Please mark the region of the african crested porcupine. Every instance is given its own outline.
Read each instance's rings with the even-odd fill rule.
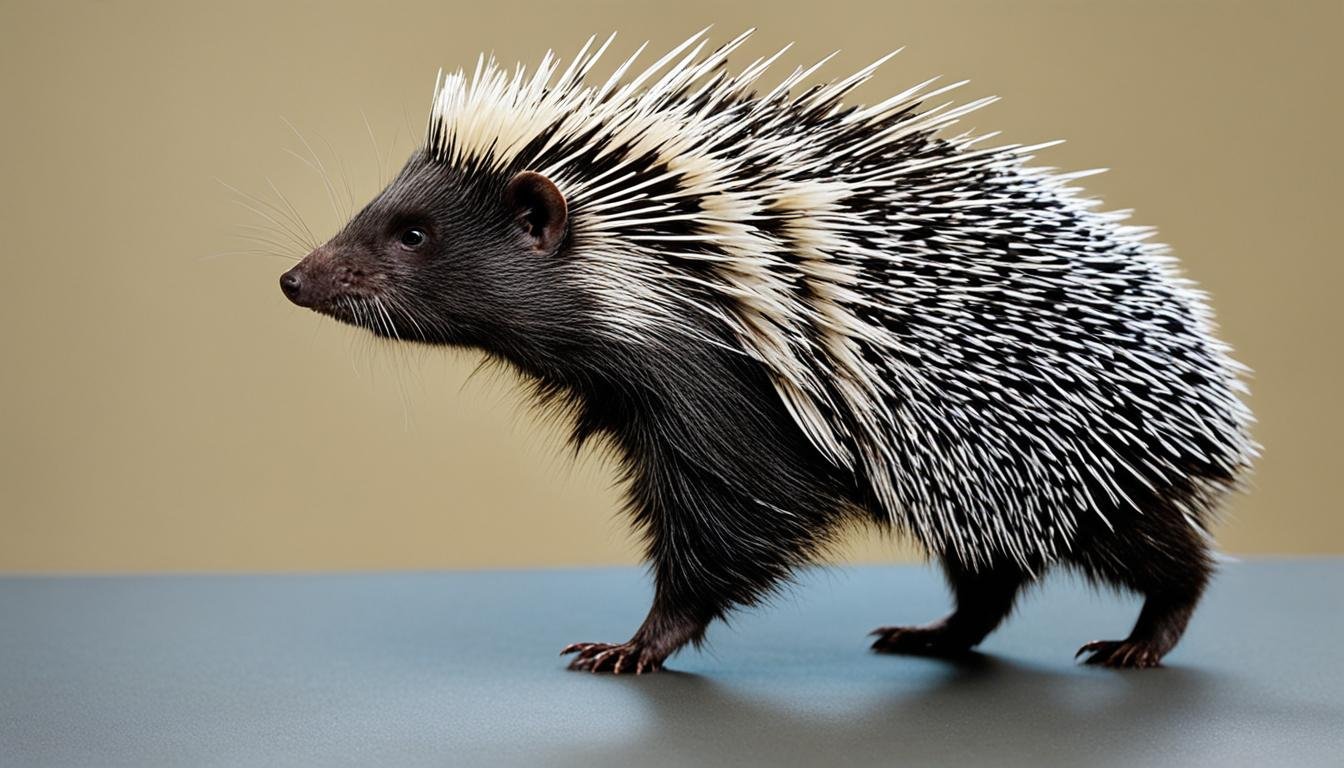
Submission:
[[[336,235],[280,278],[290,300],[385,337],[478,348],[517,367],[545,399],[573,409],[576,445],[597,434],[609,438],[623,459],[631,512],[646,541],[657,590],[647,619],[625,644],[575,643],[572,669],[651,671],[732,608],[757,602],[853,520],[906,532],[941,563],[955,596],[955,611],[928,626],[880,628],[875,650],[952,655],[976,646],[1009,613],[1019,590],[1058,563],[1147,599],[1128,639],[1086,644],[1089,662],[1119,667],[1153,666],[1177,643],[1212,571],[1208,526],[1225,494],[1239,486],[1255,453],[1237,365],[1214,337],[1204,295],[1177,275],[1171,257],[1121,214],[1098,212],[1068,184],[1079,175],[1025,166],[1033,146],[982,147],[983,137],[941,135],[958,118],[991,100],[929,106],[945,90],[928,81],[870,107],[841,102],[881,61],[841,80],[805,88],[818,66],[800,68],[769,89],[759,83],[779,53],[731,75],[724,63],[747,34],[705,55],[702,32],[634,75],[630,57],[600,86],[583,80],[608,45],[587,44],[564,70],[549,53],[532,73],[502,70],[490,59],[437,82],[426,141],[389,185]]]

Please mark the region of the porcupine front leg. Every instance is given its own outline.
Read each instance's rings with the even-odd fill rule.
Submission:
[[[648,537],[648,554],[655,582],[655,597],[647,617],[631,639],[623,643],[576,643],[566,647],[561,654],[577,654],[568,667],[573,670],[639,674],[661,670],[665,659],[688,643],[699,643],[711,621],[725,614],[735,599],[724,588],[734,583],[729,535],[723,531],[707,529],[723,519],[724,500],[711,498],[702,489],[689,495],[673,492],[666,486],[679,486],[682,491],[692,491],[695,481],[671,476],[670,467],[661,467],[655,479],[659,486],[635,488],[635,518],[645,527]],[[716,514],[696,514],[696,509],[717,509]],[[675,499],[682,499],[680,504],[670,504]]]
[[[658,577],[658,583],[653,604],[646,618],[630,640],[623,643],[574,643],[562,650],[561,655],[577,654],[569,665],[569,669],[581,671],[640,674],[662,670],[664,660],[688,643],[699,643],[714,615],[696,612],[681,604],[676,596],[677,590],[666,588],[664,577]]]
[[[709,624],[736,606],[752,605],[809,555],[816,537],[826,529],[831,519],[823,504],[808,504],[808,497],[794,493],[787,480],[766,484],[747,493],[733,492],[715,473],[702,469],[714,464],[675,459],[665,454],[661,460],[648,462],[631,490],[636,521],[645,529],[656,593],[648,616],[630,640],[623,643],[576,643],[565,648],[562,654],[576,654],[569,669],[597,672],[638,673],[660,670],[665,659],[688,643],[699,644]],[[784,504],[798,512],[782,515]]]
[[[699,643],[709,624],[728,609],[728,601],[709,586],[717,579],[711,571],[723,571],[721,555],[696,546],[700,534],[677,520],[685,511],[651,507],[635,513],[649,526],[649,556],[655,581],[655,596],[648,615],[629,641],[622,643],[577,643],[567,646],[560,654],[577,654],[568,668],[582,671],[639,674],[661,670],[665,659],[688,643]]]
[[[953,612],[934,622],[919,626],[882,626],[869,634],[878,636],[872,645],[874,651],[885,653],[950,657],[964,654],[977,645],[1007,617],[1021,588],[1027,581],[1027,576],[1019,569],[1010,565],[989,566],[971,570],[951,559],[944,559],[943,570],[954,594],[955,608]]]

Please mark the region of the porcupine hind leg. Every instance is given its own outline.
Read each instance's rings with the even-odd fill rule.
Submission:
[[[871,647],[877,652],[886,653],[950,657],[964,654],[979,643],[1007,617],[1021,588],[1029,579],[1025,572],[1011,564],[999,564],[972,571],[951,558],[943,560],[943,569],[954,595],[955,611],[940,619],[926,625],[881,627],[871,632],[878,637]]]
[[[1136,526],[1122,541],[1107,541],[1106,557],[1084,552],[1078,561],[1088,576],[1122,585],[1145,596],[1145,602],[1134,627],[1124,640],[1088,642],[1075,655],[1090,654],[1083,660],[1086,664],[1120,668],[1142,668],[1159,666],[1162,658],[1177,644],[1212,574],[1213,563],[1210,551],[1203,538],[1178,516],[1144,515],[1137,519]]]

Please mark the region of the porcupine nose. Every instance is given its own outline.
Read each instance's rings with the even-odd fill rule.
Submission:
[[[280,286],[284,294],[294,303],[302,305],[301,299],[302,297],[303,281],[296,268],[288,271],[281,275],[280,280]]]

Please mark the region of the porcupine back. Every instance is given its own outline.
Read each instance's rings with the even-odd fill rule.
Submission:
[[[569,203],[571,248],[583,260],[583,286],[596,302],[601,335],[657,353],[672,334],[717,343],[708,326],[729,328],[737,350],[762,365],[797,425],[825,459],[860,476],[880,517],[908,531],[932,551],[951,553],[970,567],[1006,556],[1029,569],[1056,559],[1088,531],[1113,530],[1138,514],[1172,516],[1202,532],[1224,493],[1237,485],[1256,449],[1248,435],[1249,413],[1238,399],[1240,367],[1214,337],[1204,296],[1178,274],[1164,247],[1147,241],[1151,230],[1123,225],[1126,213],[1100,213],[1069,184],[1081,175],[1024,166],[1035,146],[981,147],[990,136],[943,136],[944,130],[992,98],[955,106],[936,99],[959,83],[937,89],[931,79],[870,107],[842,104],[889,56],[844,79],[807,89],[806,82],[824,63],[797,69],[773,86],[761,80],[783,51],[729,75],[725,61],[750,32],[706,55],[701,32],[636,75],[632,55],[601,86],[584,80],[611,40],[594,49],[591,39],[564,70],[549,53],[533,72],[502,70],[492,59],[439,79],[429,123],[426,152],[492,189],[521,169],[534,169],[553,179]]]

